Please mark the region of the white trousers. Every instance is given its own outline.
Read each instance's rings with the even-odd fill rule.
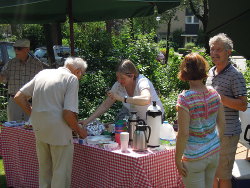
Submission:
[[[36,146],[39,165],[39,188],[70,188],[71,184],[71,177],[73,158],[74,145],[73,144],[67,145],[51,145],[37,140],[36,142]]]
[[[201,160],[200,160],[188,162],[189,161],[184,161],[183,163],[186,168],[188,172],[186,177],[182,177],[183,179],[184,184],[186,187],[187,188],[212,188],[213,186],[213,182],[215,175],[216,170],[218,165],[219,159],[219,152],[216,153]]]

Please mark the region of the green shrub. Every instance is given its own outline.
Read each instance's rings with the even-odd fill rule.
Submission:
[[[175,54],[173,50],[170,50],[170,61],[168,65],[163,65],[156,61],[157,49],[157,44],[153,40],[154,34],[149,35],[137,35],[135,40],[130,38],[130,35],[126,34],[119,36],[113,36],[112,40],[113,46],[111,55],[109,58],[114,59],[108,63],[111,65],[102,70],[97,66],[95,71],[89,73],[81,80],[80,85],[79,98],[80,96],[80,118],[84,119],[94,112],[99,105],[105,100],[106,96],[105,90],[113,85],[116,81],[114,69],[114,64],[116,64],[123,59],[131,59],[135,64],[139,70],[140,73],[145,75],[152,82],[160,97],[166,104],[167,117],[170,118],[171,114],[175,114],[174,110],[168,110],[175,107],[176,100],[173,96],[169,98],[170,93],[174,90],[178,93],[181,89],[186,88],[184,82],[180,82],[177,78],[177,75],[181,59],[182,58]],[[117,101],[114,106],[100,118],[104,122],[112,121],[122,104]],[[173,107],[169,107],[172,103]],[[171,104],[172,99],[174,100]]]
[[[156,60],[159,50],[164,54],[166,53],[165,47],[166,41],[155,42],[155,32],[143,35],[141,31],[148,32],[152,30],[143,30],[142,25],[133,30],[125,24],[121,26],[115,35],[106,32],[105,26],[105,22],[92,22],[90,23],[84,23],[74,24],[75,36],[75,47],[81,49],[80,54],[88,63],[88,67],[87,74],[80,80],[79,95],[79,119],[84,119],[90,116],[96,109],[106,98],[106,89],[112,87],[116,80],[115,69],[117,63],[124,59],[130,59],[135,63],[141,74],[144,74],[152,82],[162,101],[166,114],[167,119],[170,121],[175,119],[176,113],[175,107],[178,94],[184,89],[188,89],[188,84],[177,79],[177,76],[182,58],[183,57],[176,54],[173,49],[169,49],[169,59],[168,64],[162,64]],[[121,106],[121,102],[116,102],[109,111],[108,111],[99,119],[104,122],[109,122],[113,120]],[[171,37],[171,46],[176,49],[184,46],[183,45],[182,30],[176,30]],[[1,108],[0,120],[6,120],[6,98],[0,98]],[[64,24],[62,29],[63,33],[63,44],[69,44],[69,34],[68,23]],[[23,32],[28,38],[29,34],[29,31],[35,35],[36,32],[39,27],[32,25]],[[203,55],[211,62],[208,55],[196,48],[191,49]],[[182,54],[191,52],[191,50],[184,48],[177,51]],[[43,36],[37,41],[38,45],[43,40]]]
[[[191,50],[195,47],[195,44],[191,42],[187,43],[186,42],[185,47],[186,49]]]
[[[176,104],[178,96],[178,93],[179,95],[180,91],[174,91],[174,90],[169,93],[168,97],[164,97],[164,96],[161,97],[161,101],[162,101],[165,112],[165,117],[172,125],[173,123],[176,119],[176,115],[177,113],[176,108]]]
[[[178,48],[182,48],[184,44],[184,37],[180,36],[183,34],[183,30],[182,29],[178,29],[174,31],[173,30],[171,37],[171,41],[173,42],[172,46],[175,50],[176,52]]]
[[[38,24],[23,24],[22,31],[22,38],[28,38],[31,42],[31,50],[35,50],[36,47],[44,46],[46,44],[45,39],[44,31],[42,25]]]
[[[165,56],[166,54],[166,48],[161,48],[159,49],[161,53]]]
[[[166,48],[166,40],[160,40],[158,43],[158,47],[161,48]]]
[[[115,80],[115,73],[111,70],[108,72],[104,72],[100,70],[99,71],[87,73],[80,81],[79,92],[79,119],[85,119],[91,115],[97,108],[106,98],[107,97],[106,93],[111,87],[114,84]],[[113,120],[121,104],[117,102],[111,109],[102,116],[98,118],[104,122],[109,122]]]
[[[233,50],[232,51],[231,56],[240,56],[240,55],[237,51]]]
[[[246,83],[247,91],[247,95],[248,103],[250,103],[250,67],[247,67],[246,71],[243,73]]]
[[[113,38],[113,57],[115,57],[120,61],[123,59],[130,59],[137,67],[140,73],[143,74],[152,81],[154,82],[155,79],[154,74],[154,70],[156,70],[159,64],[156,59],[158,54],[157,45],[154,41],[154,39],[155,33],[144,35],[139,34],[134,36],[137,39],[132,39],[128,33],[125,33],[121,36],[120,36]]]
[[[196,41],[196,45],[201,46],[199,47],[204,47],[205,45],[205,34],[203,30],[204,29],[199,29],[198,32],[197,40]]]
[[[8,102],[7,95],[7,90],[5,85],[4,84],[0,84],[0,122],[4,122],[7,121],[7,100]]]
[[[186,48],[178,48],[178,53],[181,54],[187,54],[191,52],[191,50]]]

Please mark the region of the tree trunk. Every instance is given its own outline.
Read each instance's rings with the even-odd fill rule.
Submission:
[[[134,29],[133,18],[131,18],[129,19],[130,27],[130,33],[131,39],[135,40],[134,39]]]
[[[13,36],[14,35],[18,37],[19,39],[19,33],[17,28],[17,24],[10,24],[11,28],[11,32]]]
[[[55,45],[62,45],[62,39],[61,28],[61,24],[59,23],[55,23],[51,24],[51,33],[54,46]]]
[[[110,36],[112,33],[112,29],[114,25],[114,20],[107,20],[109,21],[105,21],[106,25],[106,30],[108,34],[109,32]]]
[[[205,32],[205,37],[204,35],[205,39],[204,37],[205,45],[206,53],[209,54],[210,54],[210,50],[209,41],[209,37]]]
[[[168,27],[167,30],[166,45],[166,49],[165,60],[165,64],[169,63],[168,62],[169,52],[169,45],[170,35],[171,23],[172,19],[171,17],[168,21],[167,26]]]
[[[43,26],[45,35],[46,43],[47,53],[48,57],[48,61],[49,65],[53,68],[56,68],[55,58],[54,53],[53,46],[53,42],[51,32],[51,25],[49,24],[44,24]]]
[[[194,4],[196,3],[192,0],[188,0],[190,7],[194,15],[202,22],[203,26],[204,36],[205,34],[204,38],[206,53],[209,54],[210,54],[209,39],[209,37],[206,32],[207,30],[208,21],[209,17],[209,13],[208,0],[202,0],[203,8],[203,13],[204,11],[203,15],[199,14],[200,13],[196,10]]]

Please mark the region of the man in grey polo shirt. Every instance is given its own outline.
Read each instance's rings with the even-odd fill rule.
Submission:
[[[241,124],[239,120],[239,111],[245,111],[247,108],[247,92],[246,87],[245,80],[241,72],[240,72],[229,62],[229,57],[233,48],[233,42],[225,33],[221,33],[211,38],[209,42],[210,50],[210,55],[215,66],[210,69],[206,84],[206,85],[211,86],[220,94],[223,105],[224,105],[225,117],[226,122],[225,127],[224,136],[221,141],[221,148],[219,164],[214,182],[214,187],[227,188],[231,188],[232,186],[231,182],[233,165],[234,163],[237,146],[239,139],[240,133],[242,132],[241,128]]]
[[[13,100],[13,98],[17,91],[24,85],[28,82],[39,72],[43,69],[43,64],[37,59],[30,56],[29,56],[28,52],[30,51],[30,41],[27,39],[20,39],[13,44],[16,55],[17,56],[4,65],[0,74],[0,82],[7,82],[8,84],[8,90],[9,98],[8,102],[7,111],[8,121],[13,121],[22,120],[26,121],[30,118],[29,117]]]

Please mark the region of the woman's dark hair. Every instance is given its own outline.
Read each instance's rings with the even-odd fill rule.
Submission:
[[[207,78],[208,64],[206,60],[200,55],[196,53],[191,53],[187,55],[186,55],[182,62],[180,66],[180,70],[178,74],[178,78],[183,81],[196,80],[201,80]]]

